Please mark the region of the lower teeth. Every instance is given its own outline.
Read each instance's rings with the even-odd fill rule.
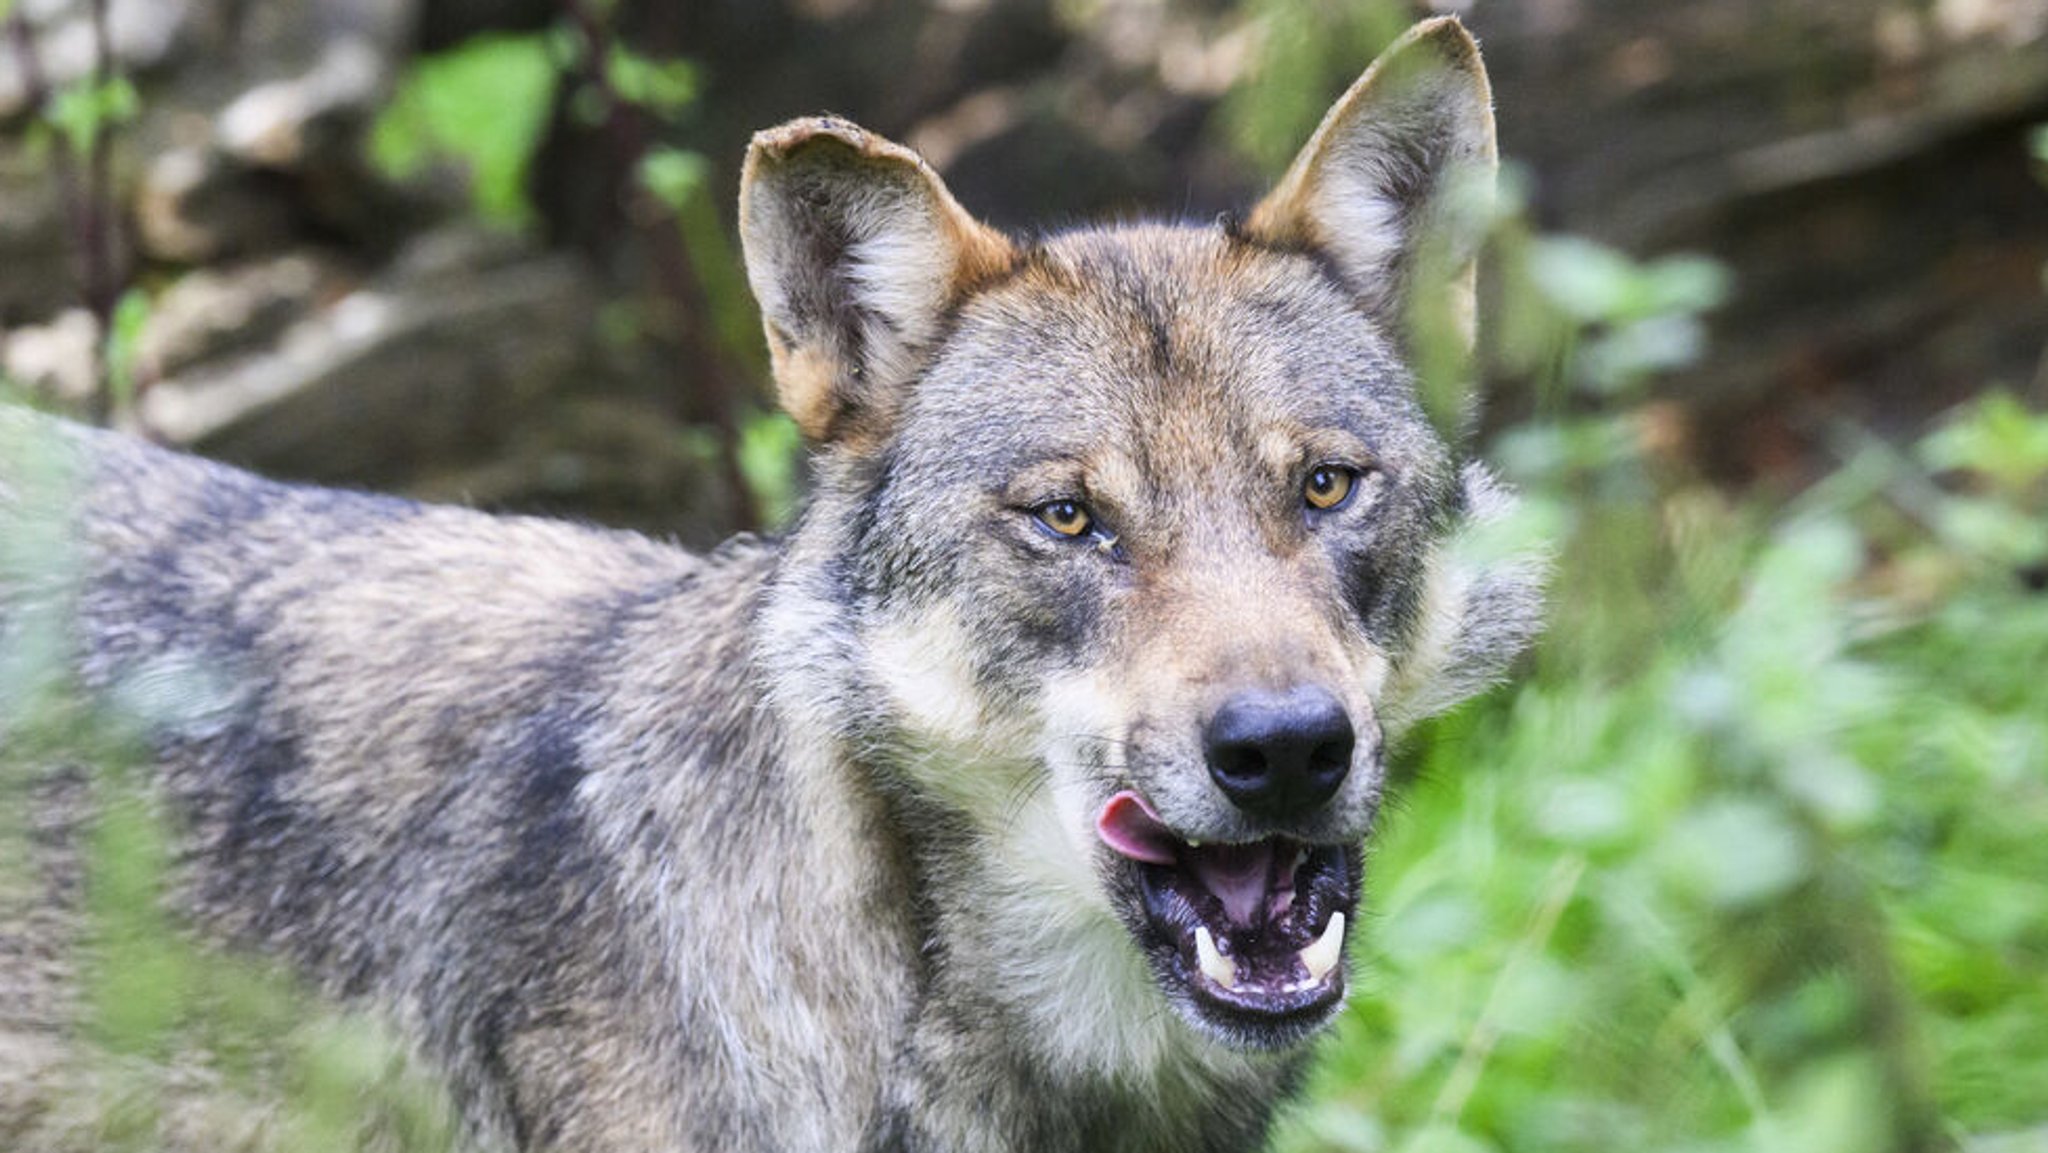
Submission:
[[[1342,912],[1335,912],[1318,939],[1297,953],[1307,978],[1272,988],[1273,993],[1295,993],[1321,986],[1340,962],[1346,918]],[[1222,954],[1210,929],[1205,925],[1198,925],[1193,933],[1199,971],[1214,984],[1232,991],[1242,991],[1238,976],[1238,965],[1233,959]]]

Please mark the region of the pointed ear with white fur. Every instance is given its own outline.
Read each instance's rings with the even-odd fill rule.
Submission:
[[[1248,236],[1271,246],[1314,251],[1327,257],[1373,315],[1397,335],[1430,318],[1413,315],[1418,306],[1436,309],[1469,352],[1474,337],[1475,273],[1483,213],[1469,210],[1489,200],[1498,164],[1489,84],[1476,44],[1456,19],[1447,17],[1419,23],[1382,54],[1332,108],[1277,185],[1247,219]]]
[[[974,287],[1009,268],[1016,254],[1008,239],[977,222],[955,201],[933,170],[915,153],[840,119],[811,117],[756,134],[747,155],[741,186],[740,227],[749,281],[762,311],[780,401],[807,437],[818,444],[873,439],[887,427],[899,398],[939,332],[944,313]]]

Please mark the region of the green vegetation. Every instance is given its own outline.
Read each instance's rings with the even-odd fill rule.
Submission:
[[[1704,350],[1702,315],[1739,290],[1714,263],[1689,255],[1642,263],[1580,238],[1534,235],[1519,221],[1520,174],[1504,173],[1483,354],[1494,376],[1532,389],[1538,415],[1481,446],[1526,496],[1511,537],[1553,544],[1551,625],[1522,681],[1415,733],[1373,858],[1352,1009],[1277,1147],[1285,1152],[1547,1153],[1567,1151],[1863,1153],[1910,1149],[2048,1149],[2048,576],[2048,418],[1994,387],[1904,453],[1847,424],[1830,431],[1841,460],[1833,474],[1797,496],[1724,492],[1689,471],[1679,418],[1648,386]],[[1351,68],[1405,26],[1394,5],[1264,5],[1260,78],[1226,100],[1224,126],[1246,159],[1274,173]],[[2048,180],[2048,130],[2033,145]]]
[[[466,172],[474,210],[482,221],[511,228],[533,222],[526,191],[527,171],[544,130],[560,73],[546,36],[538,35],[482,37],[414,64],[374,128],[369,142],[372,158],[382,172],[400,178],[415,176],[437,160],[453,160]]]
[[[1566,423],[1517,433],[1522,473],[1546,522],[1561,527],[1553,626],[1527,683],[1435,725],[1416,742],[1415,778],[1378,844],[1358,1003],[1318,1080],[1318,1098],[1282,1147],[1297,1150],[1881,1150],[2041,1124],[2048,1067],[2048,775],[2048,600],[2018,580],[2003,536],[1970,550],[1942,526],[2020,516],[2022,498],[2038,502],[2048,468],[1998,475],[2012,424],[2038,439],[2048,422],[1993,397],[1927,440],[1927,456],[1949,462],[1962,492],[1936,488],[1906,460],[1863,458],[1789,508],[1742,505],[1700,485],[1650,478],[1624,428],[1594,436],[1612,455],[1586,466],[1567,443],[1589,431]],[[1912,522],[1884,493],[1906,487],[1936,501],[1936,524]]]
[[[2018,1148],[2048,1142],[2048,930],[2048,600],[2039,589],[2048,548],[2048,419],[1995,391],[1953,415],[1907,456],[1847,427],[1836,431],[1848,454],[1837,473],[1791,501],[1733,496],[1695,479],[1667,450],[1669,412],[1642,397],[1643,376],[1683,341],[1638,342],[1642,326],[1673,334],[1721,292],[1711,267],[1688,260],[1641,267],[1579,240],[1524,245],[1535,295],[1516,306],[1567,320],[1549,414],[1501,436],[1490,452],[1527,494],[1523,531],[1555,540],[1552,623],[1525,682],[1433,724],[1410,743],[1409,782],[1376,847],[1355,1004],[1280,1148],[1289,1151],[1856,1151],[1994,1146],[1992,1135],[2031,1130]]]

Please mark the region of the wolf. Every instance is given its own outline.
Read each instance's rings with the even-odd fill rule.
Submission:
[[[622,532],[272,482],[126,439],[5,411],[0,444],[36,447],[73,481],[53,507],[15,470],[1,475],[0,530],[56,514],[71,560],[64,579],[0,578],[0,646],[24,643],[39,612],[60,603],[73,680],[99,700],[147,698],[148,780],[176,829],[176,915],[199,935],[283,960],[337,999],[377,1007],[443,1072],[478,1143],[534,1151],[1126,1152],[1257,1149],[1345,997],[1369,832],[1387,786],[1387,747],[1408,725],[1497,681],[1539,630],[1541,565],[1460,547],[1511,500],[1421,394],[1415,316],[1470,347],[1476,243],[1457,229],[1456,187],[1485,188],[1496,164],[1491,99],[1476,44],[1454,19],[1410,29],[1334,106],[1275,188],[1245,215],[1211,224],[1120,224],[1017,239],[976,222],[916,154],[838,118],[803,119],[757,135],[743,167],[740,230],[781,402],[809,442],[813,492],[785,537],[736,539],[704,556]],[[0,1037],[50,1031],[34,990],[57,918],[0,924]]]

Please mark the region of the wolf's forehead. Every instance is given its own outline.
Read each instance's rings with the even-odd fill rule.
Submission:
[[[1383,433],[1414,409],[1406,374],[1392,348],[1344,288],[1308,257],[1264,249],[1228,238],[1222,230],[1152,227],[1083,232],[1054,239],[1035,250],[1013,277],[967,303],[918,405],[938,420],[1002,418],[1017,448],[1028,452],[1085,452],[1107,440],[1141,453],[1147,444],[1170,444],[1185,452],[1235,452],[1330,428]]]
[[[1064,324],[1078,351],[1094,362],[1113,364],[1130,377],[1156,379],[1182,393],[1205,385],[1234,396],[1263,385],[1333,383],[1309,378],[1346,369],[1345,359],[1385,354],[1385,345],[1352,296],[1315,259],[1234,240],[1220,228],[1137,227],[1080,232],[1057,238],[1036,250],[1011,288]]]

